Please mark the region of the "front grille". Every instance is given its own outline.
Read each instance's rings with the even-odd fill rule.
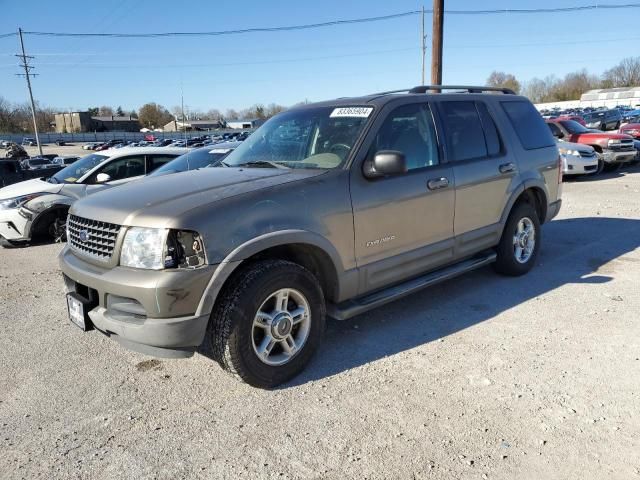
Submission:
[[[597,165],[593,165],[591,166],[585,166],[584,169],[586,171],[595,171],[597,169]]]
[[[634,147],[633,140],[623,140],[621,143],[617,144],[613,144],[609,146],[611,150],[618,151],[633,151]]]
[[[594,157],[595,156],[595,152],[579,151],[581,157],[590,158]]]
[[[70,214],[67,221],[68,239],[72,249],[86,255],[105,261],[110,259],[114,250],[117,237],[121,227],[120,225],[83,218]]]

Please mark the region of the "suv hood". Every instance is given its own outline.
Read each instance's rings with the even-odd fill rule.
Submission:
[[[36,193],[44,192],[49,193],[58,193],[64,185],[62,184],[56,184],[50,183],[38,178],[15,183],[0,189],[0,200]]]
[[[326,173],[324,170],[261,168],[252,168],[214,167],[155,177],[149,177],[88,196],[73,204],[70,213],[82,217],[120,225],[163,228],[182,228],[179,222],[185,213],[197,208],[212,204],[224,199],[262,189],[312,177]]]

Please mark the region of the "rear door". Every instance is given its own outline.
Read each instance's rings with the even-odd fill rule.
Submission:
[[[453,222],[454,192],[453,173],[451,167],[442,161],[431,105],[426,102],[419,102],[412,99],[387,104],[378,117],[361,149],[361,153],[352,166],[350,180],[354,220],[356,261],[360,271],[360,293],[378,289],[411,277],[450,261],[453,255]],[[404,152],[409,169],[406,174],[373,179],[367,179],[363,173],[363,163],[372,160],[375,153],[382,150],[394,150]]]
[[[517,173],[518,168],[515,158],[507,153],[505,145],[497,129],[493,114],[489,110],[487,103],[480,100],[446,100],[437,103],[444,134],[447,158],[452,166],[456,184],[455,195],[455,218],[453,227],[456,238],[456,256],[461,257],[496,244],[500,234],[499,222],[510,193],[510,186]]]

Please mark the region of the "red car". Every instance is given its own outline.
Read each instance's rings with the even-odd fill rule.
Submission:
[[[629,135],[635,138],[640,140],[640,123],[630,123],[623,126],[619,129],[619,133]]]
[[[545,121],[554,137],[564,140],[568,142],[578,143],[591,146],[595,149],[599,159],[598,173],[604,169],[610,170],[617,167],[621,164],[635,160],[636,154],[633,137],[626,135],[595,130],[588,129],[573,120],[564,120],[554,119]]]
[[[563,115],[553,119],[556,120],[572,120],[580,124],[585,127],[586,127],[586,123],[582,116],[574,115]]]

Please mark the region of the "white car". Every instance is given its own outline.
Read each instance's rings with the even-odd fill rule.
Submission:
[[[98,191],[123,184],[146,175],[177,157],[189,151],[185,148],[152,147],[138,148],[125,147],[97,152],[83,157],[51,176],[23,181],[0,189],[0,244],[5,247],[15,246],[28,241],[37,236],[48,236],[60,241],[64,238],[67,212],[71,204],[77,199]]]
[[[592,147],[587,145],[562,141],[558,139],[558,148],[562,158],[563,171],[563,175],[579,175],[599,173],[598,168],[598,157],[595,151]]]

